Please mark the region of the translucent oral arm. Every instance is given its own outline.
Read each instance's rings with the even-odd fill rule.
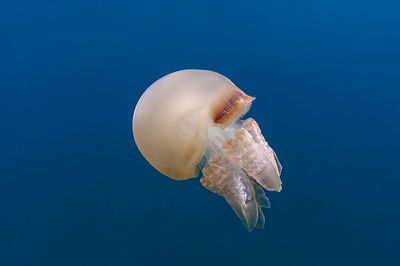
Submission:
[[[209,138],[207,148],[205,152],[205,158],[209,159],[202,171],[203,175],[200,180],[202,185],[209,190],[222,196],[230,205],[248,230],[250,231],[254,228],[264,228],[265,220],[261,207],[269,208],[270,204],[262,187],[268,190],[275,191],[281,191],[281,182],[280,178],[281,170],[281,166],[274,152],[265,140],[257,124],[253,119],[250,118],[244,121],[236,121],[232,126],[222,129],[218,127],[210,127],[208,133]]]
[[[203,170],[203,176],[200,180],[202,185],[209,190],[222,196],[230,205],[248,230],[251,231],[254,227],[259,228],[263,228],[265,223],[265,219],[260,207],[269,207],[269,201],[261,187],[260,187],[234,162],[229,158],[223,154],[219,154],[209,160],[208,165]]]
[[[247,174],[255,179],[261,186],[270,191],[282,191],[280,175],[282,168],[275,153],[265,140],[258,125],[254,119],[250,118],[245,120],[241,128],[236,131],[234,137],[227,139],[222,145],[223,152],[241,167]]]

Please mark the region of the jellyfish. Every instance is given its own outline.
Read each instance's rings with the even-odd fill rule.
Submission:
[[[226,77],[213,71],[188,69],[171,73],[154,82],[141,96],[134,111],[132,124],[134,139],[139,150],[146,160],[163,175],[175,180],[184,180],[201,176],[200,181],[203,187],[223,197],[232,208],[247,229],[251,231],[255,228],[263,229],[265,222],[265,218],[261,208],[270,208],[270,203],[263,189],[280,192],[283,185],[280,178],[282,168],[275,153],[264,138],[256,121],[251,118],[240,120],[247,112],[255,98],[247,95],[235,85]]]

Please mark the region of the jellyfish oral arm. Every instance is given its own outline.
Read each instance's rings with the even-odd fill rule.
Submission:
[[[222,196],[226,200],[249,231],[255,228],[264,228],[265,220],[261,207],[270,207],[269,201],[260,185],[266,189],[272,191],[281,191],[281,182],[280,178],[281,167],[274,152],[269,146],[262,135],[257,123],[254,119],[250,118],[244,121],[239,120],[229,127],[225,129],[214,127],[209,128],[209,142],[207,146],[205,154],[208,159],[208,161],[202,172],[203,176],[200,180],[202,185],[209,190]]]
[[[261,186],[270,191],[275,191],[280,192],[282,183],[280,178],[282,167],[275,153],[265,140],[258,125],[254,119],[250,118],[245,120],[242,127],[236,131],[234,137],[227,140],[222,146],[222,151],[231,158],[245,170],[249,176],[253,177]]]

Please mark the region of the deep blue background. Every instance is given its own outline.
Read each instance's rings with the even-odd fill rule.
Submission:
[[[15,1],[0,3],[0,99],[1,103],[0,174],[0,266],[146,265],[399,265],[400,209],[399,205],[400,63],[400,3],[382,1],[328,0],[200,1]],[[257,120],[265,136],[277,153],[283,165],[283,189],[281,193],[268,193],[273,209],[265,210],[267,225],[264,230],[248,233],[223,199],[204,189],[196,179],[178,183],[161,175],[146,162],[137,149],[131,133],[131,119],[136,102],[144,90],[154,81],[165,74],[185,68],[211,69],[226,75],[248,94],[257,97],[248,115]]]

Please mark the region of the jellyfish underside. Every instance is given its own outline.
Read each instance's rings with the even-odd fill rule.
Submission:
[[[262,187],[270,191],[281,191],[281,183],[280,176],[282,168],[274,152],[265,140],[260,130],[258,125],[254,119],[250,118],[243,121],[238,120],[227,128],[213,127],[208,128],[208,141],[203,161],[205,164],[202,171],[203,175],[200,180],[201,184],[207,189],[224,197],[240,219],[246,228],[250,231],[256,228],[262,229],[265,223],[265,219],[261,208],[270,208],[270,203],[266,196]]]

